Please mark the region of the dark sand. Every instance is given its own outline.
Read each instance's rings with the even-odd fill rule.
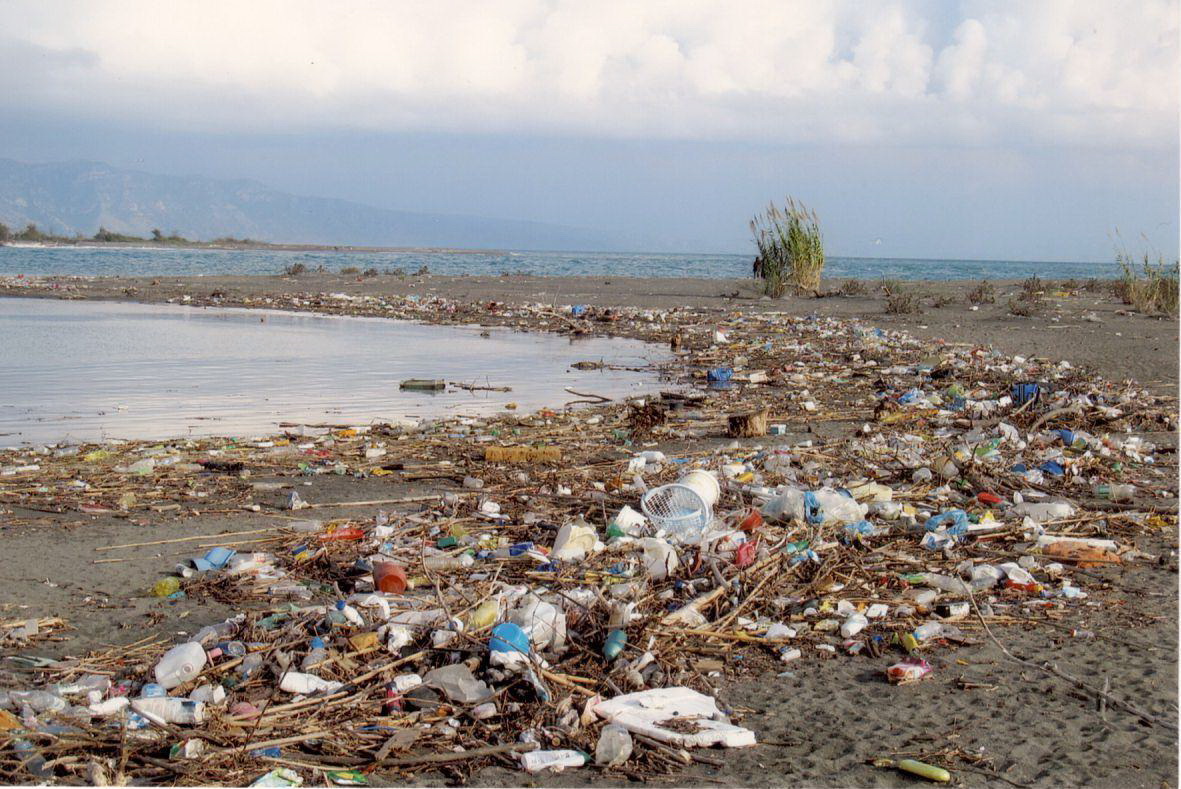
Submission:
[[[792,676],[778,678],[779,664],[751,675],[734,656],[716,685],[720,699],[742,714],[742,723],[756,731],[761,745],[751,750],[709,753],[726,761],[724,769],[695,764],[677,780],[677,784],[872,786],[915,786],[924,782],[866,763],[878,756],[907,752],[919,754],[954,747],[988,756],[1001,777],[959,770],[953,780],[968,786],[1079,786],[1163,787],[1177,785],[1177,535],[1174,530],[1137,546],[1162,557],[1159,563],[1077,572],[1086,589],[1108,584],[1116,605],[1071,607],[1058,628],[1009,626],[996,632],[1012,653],[1035,662],[1051,661],[1066,672],[1100,686],[1109,678],[1112,690],[1168,722],[1150,727],[1117,708],[1101,717],[1094,700],[1061,681],[1007,661],[992,643],[933,651],[934,676],[910,687],[889,686],[881,676],[881,659],[810,654],[790,666]],[[161,301],[188,294],[198,301],[216,291],[227,306],[243,297],[284,292],[431,293],[459,300],[674,307],[685,305],[728,312],[764,310],[856,317],[876,325],[952,342],[988,344],[1011,354],[1033,354],[1089,366],[1111,379],[1133,377],[1159,394],[1175,394],[1178,380],[1178,322],[1132,314],[1104,292],[1051,298],[1042,315],[1032,318],[1008,316],[1006,305],[1015,283],[998,284],[997,303],[970,312],[963,298],[973,283],[916,283],[910,287],[955,299],[945,307],[925,306],[920,316],[885,315],[881,295],[769,301],[759,298],[750,281],[647,279],[381,277],[361,282],[335,276],[90,281],[73,296]],[[4,617],[61,616],[73,627],[59,643],[40,643],[28,653],[56,656],[82,653],[103,644],[127,644],[150,635],[171,639],[232,614],[232,609],[207,602],[164,603],[147,596],[146,589],[180,559],[204,552],[187,543],[97,553],[94,549],[117,544],[267,527],[279,521],[265,510],[178,520],[167,514],[101,515],[12,512],[33,524],[2,529],[4,550],[0,555],[0,600]],[[320,502],[365,500],[437,491],[439,486],[411,486],[384,480],[322,476],[281,482],[298,485],[303,497]],[[532,779],[520,771],[488,769],[474,778],[480,784],[580,785],[603,782],[603,776],[590,768]],[[316,517],[372,516],[373,507],[327,510]],[[257,503],[278,505],[288,490],[257,493]],[[0,295],[37,295],[32,289],[0,289]],[[1156,435],[1157,444],[1176,447],[1176,436]],[[1071,637],[1073,627],[1094,632],[1095,638]],[[425,774],[422,782],[444,784],[444,776]],[[1096,314],[1100,323],[1081,320],[1084,313]],[[123,560],[94,565],[97,557]]]

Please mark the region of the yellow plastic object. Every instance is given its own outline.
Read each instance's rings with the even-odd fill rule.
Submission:
[[[480,604],[480,605],[469,613],[467,624],[467,628],[469,631],[482,629],[495,623],[499,616],[499,602],[495,599],[489,599]]]
[[[945,769],[911,759],[902,759],[897,764],[898,769],[920,776],[932,781],[945,783],[951,781],[951,774]]]
[[[178,578],[173,577],[169,577],[160,580],[155,583],[152,588],[153,595],[157,597],[164,598],[179,591],[180,587],[180,582]]]

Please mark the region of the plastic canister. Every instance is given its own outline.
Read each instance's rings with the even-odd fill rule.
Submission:
[[[158,684],[167,689],[172,689],[195,677],[206,664],[206,652],[199,642],[188,642],[174,647],[164,654],[155,667],[155,676]]]
[[[720,496],[720,486],[716,476],[707,470],[697,469],[686,474],[678,480],[678,483],[694,490],[711,509],[716,504]]]
[[[205,718],[205,703],[174,697],[150,697],[131,700],[130,705],[134,711],[156,723],[183,724],[201,724]]]

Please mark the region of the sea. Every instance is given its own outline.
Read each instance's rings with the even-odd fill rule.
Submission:
[[[298,263],[335,272],[346,267],[412,273],[425,269],[434,274],[460,276],[523,274],[550,276],[740,278],[751,276],[752,255],[724,254],[505,251],[316,251],[177,249],[172,248],[0,245],[0,276],[176,276],[275,275]],[[1116,262],[970,260],[898,258],[829,257],[824,272],[826,279],[968,280],[991,279],[1022,279],[1036,275],[1044,279],[1115,278],[1121,273]]]

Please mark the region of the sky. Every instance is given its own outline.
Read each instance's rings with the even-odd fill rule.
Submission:
[[[30,162],[86,159],[161,173],[254,179],[285,191],[349,199],[390,208],[536,220],[606,230],[647,251],[749,252],[748,218],[770,201],[792,195],[818,210],[831,255],[1106,260],[1118,245],[1172,258],[1178,255],[1179,22],[1175,1],[885,2],[518,0],[487,2],[268,2],[108,0],[104,2],[0,1],[0,152]]]

